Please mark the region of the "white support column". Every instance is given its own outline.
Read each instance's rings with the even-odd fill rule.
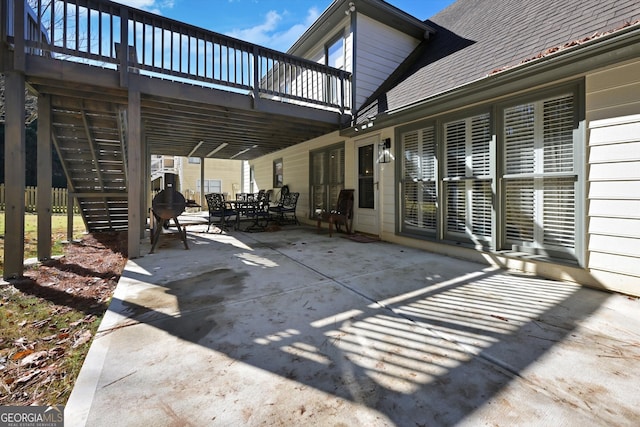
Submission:
[[[25,79],[22,73],[13,71],[5,73],[5,112],[6,116],[5,129],[5,203],[4,269],[3,274],[4,279],[21,277],[23,273],[24,249],[24,224],[25,208],[24,204],[26,159],[25,112]]]
[[[52,187],[52,155],[51,132],[51,101],[49,95],[41,95],[38,99],[38,118],[37,141],[37,186],[38,190],[37,195],[37,239],[37,251],[39,260],[46,260],[51,258],[51,243],[52,227],[51,223]]]
[[[140,257],[141,213],[142,184],[143,180],[142,175],[145,169],[143,164],[142,153],[141,110],[141,98],[140,93],[137,87],[133,88],[134,84],[130,81],[128,97],[127,126],[128,160],[128,255],[130,259]]]

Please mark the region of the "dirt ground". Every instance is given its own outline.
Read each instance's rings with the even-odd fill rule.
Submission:
[[[94,331],[106,310],[127,260],[127,232],[112,233],[88,234],[79,242],[68,245],[62,258],[48,261],[34,268],[25,268],[23,278],[11,281],[9,286],[1,288],[0,309],[4,314],[7,324],[0,337],[0,376],[3,380],[0,384],[0,405],[65,404],[80,366],[67,365],[80,365],[86,355]],[[43,395],[40,391],[54,388],[51,383],[56,381],[68,382],[57,393],[58,398]],[[21,297],[37,297],[38,309],[33,308],[36,304],[25,305]],[[74,361],[65,364],[64,357],[75,357]]]

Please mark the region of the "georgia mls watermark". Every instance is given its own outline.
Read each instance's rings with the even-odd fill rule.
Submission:
[[[57,406],[0,406],[0,427],[64,427],[64,406],[59,405]]]

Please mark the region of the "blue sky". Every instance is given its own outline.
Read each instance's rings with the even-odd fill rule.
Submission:
[[[333,1],[330,0],[166,0],[115,0],[121,3],[163,15],[167,17],[285,52],[295,41],[320,15]],[[453,0],[390,0],[387,2],[422,20],[426,20],[455,1]]]

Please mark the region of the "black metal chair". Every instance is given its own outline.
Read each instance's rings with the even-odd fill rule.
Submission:
[[[255,199],[251,206],[246,212],[247,217],[253,219],[253,223],[244,231],[264,231],[270,220],[269,204],[271,193],[263,190],[261,190],[255,195]]]
[[[295,213],[300,192],[287,192],[289,193],[283,194],[279,202],[276,206],[270,206],[268,210],[270,213],[272,218],[279,224],[292,223],[298,225],[299,223]]]
[[[226,224],[232,216],[237,216],[237,212],[229,202],[225,201],[224,195],[221,193],[211,193],[205,195],[208,207],[209,215],[207,231],[208,232],[212,224],[216,224],[221,231],[221,233],[227,229]]]

